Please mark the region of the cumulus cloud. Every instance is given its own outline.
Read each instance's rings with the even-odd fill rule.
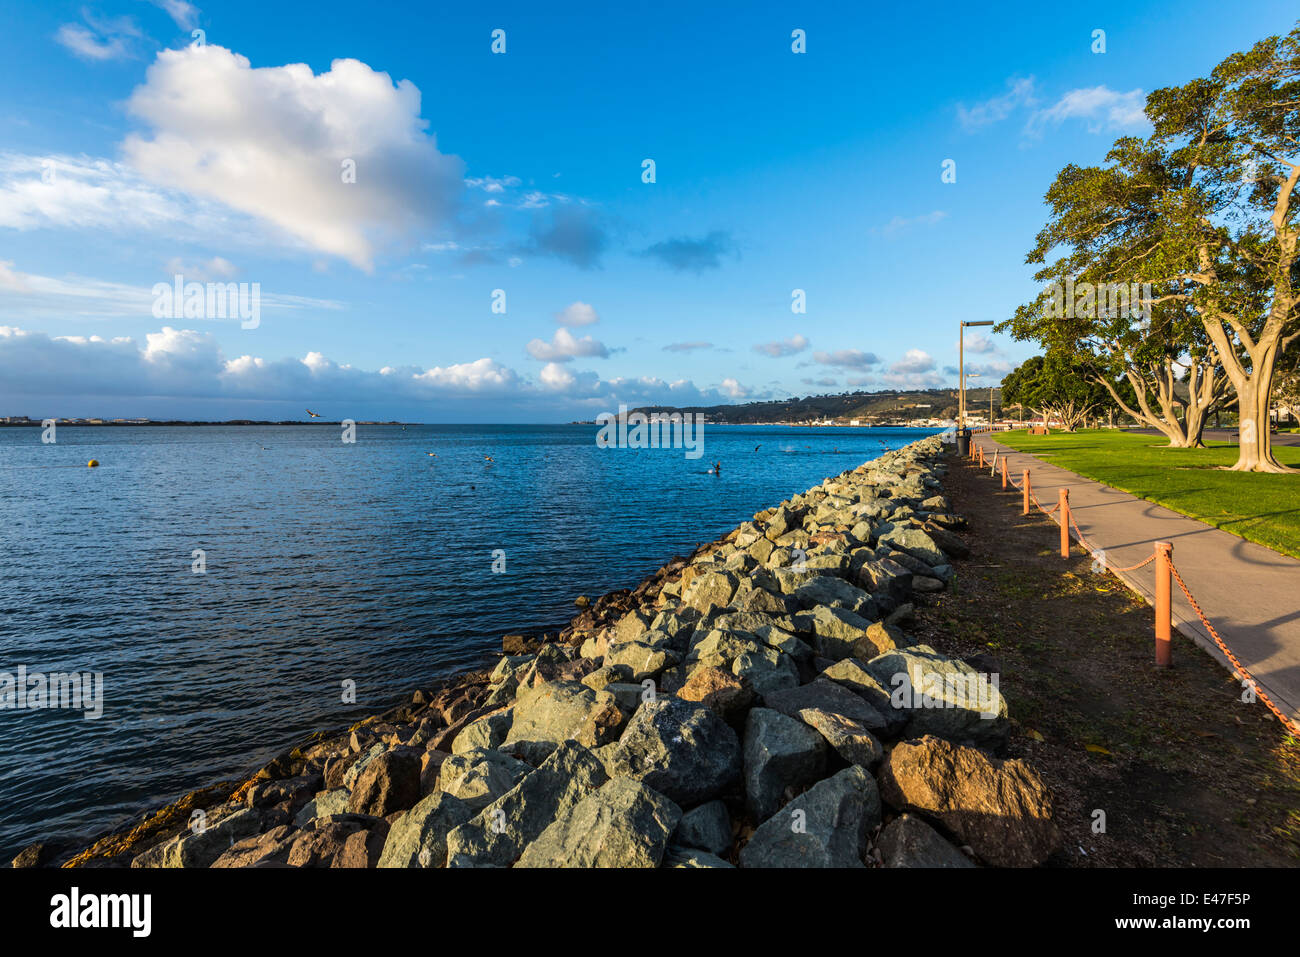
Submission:
[[[755,352],[775,358],[793,355],[801,352],[807,349],[810,341],[804,336],[797,334],[787,339],[760,344],[756,344],[753,348]]]
[[[722,391],[730,398],[734,400],[739,400],[748,398],[751,394],[751,389],[743,385],[733,378],[727,378],[722,381],[721,386]]]
[[[1004,120],[1016,109],[1023,106],[1032,107],[1038,102],[1034,95],[1035,79],[1031,76],[1024,78],[1012,78],[1007,81],[1008,91],[967,108],[964,104],[958,104],[957,111],[959,122],[965,130],[970,131]]]
[[[751,390],[730,378],[718,388],[700,389],[688,380],[666,381],[653,375],[602,380],[594,371],[575,371],[553,361],[542,368],[535,383],[490,358],[430,367],[390,366],[374,371],[358,369],[311,350],[300,358],[271,359],[247,354],[227,358],[211,333],[166,327],[139,340],[130,337],[56,336],[0,325],[0,400],[34,409],[34,415],[98,415],[113,407],[118,415],[160,414],[215,418],[244,417],[251,411],[263,417],[281,417],[303,402],[332,418],[355,416],[359,407],[372,407],[381,416],[392,416],[397,409],[427,421],[452,408],[455,421],[469,417],[489,421],[503,414],[553,418],[559,411],[589,413],[618,409],[618,404],[692,406],[717,404],[747,397]],[[77,412],[68,408],[75,396],[80,405]]]
[[[813,352],[813,359],[816,363],[846,370],[867,370],[874,366],[879,365],[882,360],[874,354],[855,350],[837,350],[832,352],[822,351]]]
[[[607,358],[610,352],[604,344],[590,336],[585,336],[579,339],[566,329],[559,328],[550,343],[540,339],[533,339],[526,346],[527,351],[533,358],[552,363],[561,363],[569,361],[576,357],[594,357]]]
[[[248,59],[215,44],[162,51],[127,102],[128,111],[151,128],[150,133],[129,135],[122,145],[126,160],[151,181],[216,201],[270,223],[306,247],[337,255],[369,272],[378,248],[428,229],[452,216],[463,184],[463,164],[458,157],[440,153],[421,116],[421,92],[407,79],[398,82],[355,59],[334,60],[329,71],[317,75],[305,64],[252,68]],[[344,182],[345,162],[355,163],[355,182]]]
[[[1066,93],[1052,106],[1034,113],[1027,122],[1026,133],[1032,136],[1041,135],[1046,128],[1058,126],[1070,119],[1083,119],[1090,133],[1139,131],[1150,127],[1144,112],[1146,94],[1139,88],[1123,93],[1100,84],[1096,87],[1075,89]]]
[[[674,271],[701,273],[706,270],[721,268],[723,257],[738,257],[739,251],[729,232],[716,230],[699,239],[684,237],[667,240],[654,244],[642,251],[642,255],[656,259]]]
[[[925,351],[918,349],[908,349],[902,358],[891,365],[889,371],[896,374],[924,373],[936,368],[936,361]]]
[[[1000,351],[996,342],[988,335],[981,333],[966,333],[964,341],[965,352],[977,354],[994,354]]]
[[[564,326],[584,326],[597,323],[600,317],[591,305],[580,301],[575,301],[555,315],[556,322]]]

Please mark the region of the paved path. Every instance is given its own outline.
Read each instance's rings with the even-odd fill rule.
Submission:
[[[1067,487],[1074,521],[1089,541],[1106,552],[1107,563],[1117,568],[1134,565],[1152,554],[1155,540],[1173,542],[1173,563],[1222,639],[1283,712],[1300,721],[1300,561],[1056,466],[1034,456],[1012,450],[985,433],[972,436],[990,462],[994,451],[1007,455],[1008,474],[1019,482],[1024,468],[1031,469],[1031,486],[1039,502],[1048,509],[1058,501],[1059,487]],[[1230,667],[1174,581],[1173,617],[1176,628]],[[1120,576],[1138,593],[1153,603],[1154,563]]]

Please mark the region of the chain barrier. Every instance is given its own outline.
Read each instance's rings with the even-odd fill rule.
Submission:
[[[1249,684],[1255,695],[1274,714],[1287,730],[1293,734],[1300,734],[1300,726],[1280,709],[1259,686],[1257,681],[1233,653],[1208,619],[1185,583],[1177,568],[1170,558],[1168,565],[1173,578],[1178,584],[1187,601],[1217,646],[1236,670],[1236,675]],[[1135,571],[1155,561],[1159,555],[1155,552],[1142,561],[1130,566],[1116,567],[1107,562],[1104,551],[1094,546],[1087,540],[1070,510],[1066,513],[1075,538],[1083,549],[1091,555],[1096,565],[1113,574]],[[1049,509],[1045,509],[1031,490],[1030,497],[1033,504],[1046,516],[1050,516],[1061,508],[1061,501]],[[1008,476],[1008,483],[1023,494],[1024,487]],[[1060,525],[1061,520],[1053,519],[1055,524]],[[997,456],[995,452],[994,461],[996,467]]]

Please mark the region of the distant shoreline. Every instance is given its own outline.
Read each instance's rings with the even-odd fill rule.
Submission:
[[[219,421],[189,420],[109,421],[87,421],[56,418],[55,423],[62,427],[109,427],[200,426],[340,426],[343,422],[324,420],[233,420]],[[42,427],[42,420],[30,420],[23,422],[8,422],[0,421],[0,428]],[[355,420],[357,425],[386,425],[401,426],[426,424],[392,421]]]

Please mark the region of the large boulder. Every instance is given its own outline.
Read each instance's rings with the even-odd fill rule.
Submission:
[[[894,868],[971,868],[976,866],[957,849],[920,818],[911,814],[902,814],[885,826],[878,839],[877,846],[881,853],[884,866]]]
[[[944,564],[946,560],[943,551],[928,534],[918,528],[902,525],[894,525],[878,535],[878,541],[912,556],[932,567],[938,565]]]
[[[663,696],[642,704],[629,722],[610,758],[611,774],[629,777],[640,781],[680,805],[691,806],[719,796],[737,782],[741,772],[741,746],[736,733],[708,707],[676,698]]]
[[[713,800],[684,813],[673,837],[674,844],[686,848],[702,849],[716,855],[722,855],[732,846],[733,838],[730,818],[725,803],[719,800]]]
[[[842,608],[867,619],[874,619],[877,613],[875,603],[869,594],[845,580],[834,576],[823,575],[813,578],[799,586],[794,592],[793,597],[801,609],[811,609],[819,606],[838,607]]]
[[[803,722],[767,708],[754,708],[749,712],[745,727],[743,750],[744,780],[747,805],[757,821],[765,820],[781,806],[787,786],[798,789],[818,779],[825,768],[827,748],[822,736]]]
[[[524,743],[539,743],[555,745],[567,740],[574,740],[588,748],[600,746],[615,739],[625,719],[614,698],[603,691],[598,692],[576,681],[552,681],[521,694],[513,707],[513,720],[505,742],[506,746]]]
[[[377,866],[384,868],[443,867],[447,856],[446,836],[452,829],[470,820],[474,814],[469,805],[449,793],[436,791],[423,799],[391,825]]]
[[[1009,733],[1008,705],[997,687],[998,675],[984,675],[963,661],[945,656],[926,644],[880,654],[867,663],[866,670],[881,685],[890,690],[892,708],[908,719],[904,733],[908,738],[932,734],[960,742],[968,742],[987,747],[998,748],[1005,744]]]
[[[319,818],[312,822],[311,828],[297,832],[286,861],[292,867],[374,868],[377,864],[385,843],[389,826],[383,819],[359,814],[347,814]]]
[[[514,863],[527,845],[534,840],[552,823],[569,812],[583,797],[603,784],[608,778],[602,763],[592,752],[575,742],[566,742],[559,745],[535,772],[524,777],[515,787],[487,806],[473,819],[453,829],[447,836],[447,862],[449,867],[509,866]]]
[[[792,718],[802,720],[800,713],[806,709],[813,709],[839,715],[859,723],[874,732],[885,732],[889,727],[889,720],[864,699],[841,685],[824,678],[818,678],[809,684],[775,693],[766,697],[764,702],[765,706]]]
[[[1048,791],[1036,773],[1022,760],[998,761],[977,750],[930,735],[896,745],[882,766],[879,775],[882,797],[895,809],[917,811],[940,824],[962,844],[969,845],[984,862],[997,866],[1033,866],[1044,862],[1061,843]]]
[[[883,749],[880,742],[865,725],[851,719],[815,708],[806,708],[799,712],[800,719],[820,734],[825,740],[845,761],[870,769],[875,767],[883,757]]]
[[[657,868],[681,817],[681,809],[668,798],[639,782],[618,776],[581,800],[565,815],[554,821],[525,849],[518,862],[518,867],[634,867]]]
[[[170,868],[208,868],[228,849],[235,843],[262,832],[263,814],[256,810],[245,808],[225,816],[200,832],[188,831],[164,845],[160,854],[159,866]]]
[[[400,747],[385,752],[369,763],[358,777],[349,797],[348,809],[350,813],[382,817],[411,808],[420,799],[420,778],[421,766],[419,753],[410,748]]]
[[[740,866],[762,868],[802,868],[811,867],[864,868],[863,860],[868,832],[880,823],[881,807],[876,783],[864,769],[855,765],[825,779],[791,801],[758,827],[740,853]]]
[[[460,755],[452,755],[444,760],[439,771],[439,790],[458,798],[475,813],[509,791],[534,769],[527,764],[500,751],[488,749],[476,749]]]
[[[739,726],[754,699],[754,692],[744,684],[740,678],[729,672],[715,667],[699,666],[692,670],[687,681],[676,693],[680,699],[705,705],[734,727]]]
[[[297,834],[296,830],[288,825],[279,825],[268,831],[245,838],[233,844],[218,857],[210,866],[215,869],[254,867],[288,867],[287,859]]]
[[[794,615],[794,623],[799,632],[810,636],[809,641],[817,655],[837,661],[858,654],[872,622],[844,608],[825,606],[819,606]]]

